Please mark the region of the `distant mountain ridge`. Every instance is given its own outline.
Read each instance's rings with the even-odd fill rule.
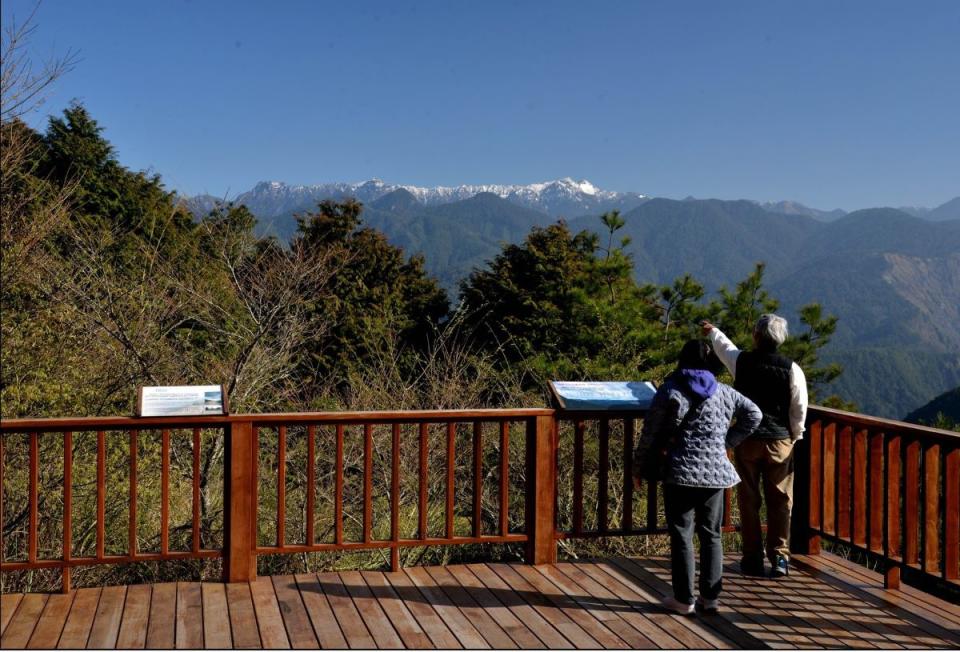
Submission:
[[[336,182],[312,185],[289,185],[279,181],[260,182],[251,190],[240,194],[231,201],[245,205],[261,219],[270,219],[312,208],[319,200],[352,197],[366,204],[398,190],[404,190],[424,206],[432,206],[465,200],[482,193],[492,194],[518,205],[540,211],[553,217],[578,215],[615,209],[628,210],[644,202],[648,198],[642,193],[601,190],[588,181],[565,178],[551,181],[523,185],[517,184],[490,184],[426,187],[398,184],[390,184],[378,179],[355,183]],[[220,198],[209,195],[201,195],[187,199],[189,208],[196,214],[206,214]]]
[[[482,193],[490,193],[518,205],[542,212],[552,217],[576,218],[583,215],[598,214],[611,210],[630,210],[650,200],[650,196],[642,193],[604,190],[585,180],[575,180],[568,177],[545,182],[526,184],[463,184],[456,186],[424,187],[406,184],[388,183],[376,178],[360,182],[334,182],[306,185],[289,184],[279,181],[261,181],[249,190],[227,199],[237,204],[246,205],[259,219],[273,222],[278,218],[291,217],[293,213],[312,209],[320,200],[353,197],[366,205],[401,189],[422,206],[432,206],[465,200]],[[753,202],[768,212],[804,216],[827,222],[842,218],[848,212],[841,209],[820,210],[796,201]],[[934,208],[916,207],[901,207],[897,209],[912,216],[933,221],[960,219],[960,196]],[[224,198],[206,194],[184,198],[188,207],[197,216],[206,214]]]

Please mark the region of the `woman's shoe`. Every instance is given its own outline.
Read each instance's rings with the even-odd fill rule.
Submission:
[[[695,604],[682,602],[671,596],[662,600],[662,605],[667,609],[681,615],[690,615],[695,613]]]

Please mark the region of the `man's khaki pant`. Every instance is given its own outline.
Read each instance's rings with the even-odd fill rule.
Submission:
[[[761,560],[763,555],[762,535],[760,514],[761,498],[761,482],[767,509],[767,557],[773,564],[778,555],[789,559],[789,545],[790,517],[793,499],[793,443],[790,439],[776,440],[749,438],[738,446],[734,452],[735,465],[741,478],[738,490],[743,546],[743,556],[745,560]]]

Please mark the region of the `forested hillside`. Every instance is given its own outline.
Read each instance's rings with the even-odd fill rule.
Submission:
[[[520,404],[540,404],[546,378],[663,377],[683,339],[696,334],[696,321],[707,316],[730,324],[736,337],[758,312],[777,305],[762,292],[763,271],[744,267],[745,284],[735,292],[704,304],[705,286],[689,276],[662,284],[637,284],[627,223],[613,214],[578,224],[605,235],[573,228],[489,194],[417,211],[404,193],[390,195],[368,209],[351,200],[326,200],[296,219],[296,229],[284,243],[255,235],[255,218],[245,207],[219,206],[198,221],[181,208],[158,177],[124,169],[87,109],[77,105],[51,120],[45,133],[36,133],[17,120],[4,124],[5,138],[22,144],[22,156],[4,169],[2,410],[5,417],[129,413],[137,385],[225,382],[236,410]],[[395,241],[438,243],[430,252],[462,270],[464,305],[451,312],[445,290],[430,274],[421,255],[410,256],[379,231],[391,227]],[[817,352],[833,331],[833,321],[812,313],[791,346],[814,374]],[[465,209],[475,217],[456,234],[449,227]]]
[[[624,224],[617,236],[631,239],[623,251],[630,256],[636,282],[662,284],[689,272],[703,283],[707,297],[716,297],[721,287],[731,287],[763,261],[769,285],[794,322],[802,305],[815,301],[840,318],[836,336],[823,353],[849,370],[835,383],[836,393],[869,413],[897,418],[960,381],[960,220],[950,218],[956,199],[926,213],[923,220],[897,209],[869,209],[825,218],[793,203],[762,205],[752,201],[674,200],[655,198],[621,214]],[[548,224],[552,217],[488,192],[463,200],[429,206],[403,188],[378,196],[365,207],[364,220],[385,234],[391,243],[424,256],[424,266],[455,299],[469,271],[496,257],[504,244],[520,243],[531,227]],[[259,228],[285,242],[295,232],[296,220],[292,215],[274,216]],[[569,230],[600,232],[604,229],[596,214],[569,219]],[[260,204],[265,203],[265,190],[255,193]]]
[[[905,421],[946,428],[953,428],[960,431],[960,386],[959,386],[942,394],[920,408],[905,416]]]

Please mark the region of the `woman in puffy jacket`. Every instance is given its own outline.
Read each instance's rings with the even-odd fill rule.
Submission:
[[[665,607],[682,614],[691,614],[695,611],[693,534],[696,529],[701,549],[699,606],[706,612],[716,612],[722,585],[723,553],[721,531],[725,489],[735,485],[741,480],[726,453],[749,436],[760,423],[763,414],[754,403],[731,387],[716,380],[713,370],[715,357],[707,344],[699,340],[690,340],[682,348],[677,369],[669,375],[656,393],[644,422],[642,435],[635,451],[634,469],[640,470],[662,464],[667,524],[671,542],[672,580],[674,596],[665,600]],[[656,450],[666,449],[666,458],[658,458]]]

